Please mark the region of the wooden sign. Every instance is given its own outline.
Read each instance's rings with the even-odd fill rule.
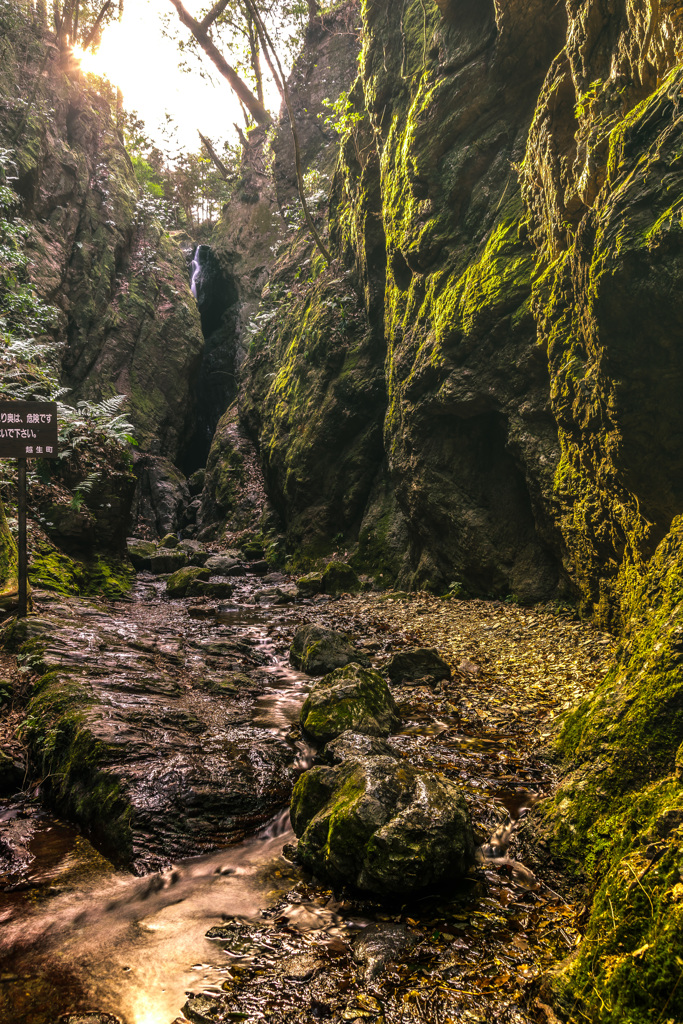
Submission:
[[[0,401],[0,458],[57,458],[58,452],[57,404],[53,402],[37,402],[14,400]]]

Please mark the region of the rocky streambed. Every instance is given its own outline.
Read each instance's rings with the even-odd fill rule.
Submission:
[[[511,825],[554,786],[552,768],[541,754],[556,715],[592,689],[612,648],[610,639],[566,617],[498,602],[441,600],[419,593],[302,597],[291,579],[278,575],[232,577],[230,597],[168,598],[164,581],[143,571],[129,601],[107,606],[38,592],[35,614],[5,635],[5,643],[18,660],[12,727],[22,708],[20,735],[29,756],[20,791],[3,800],[0,857],[4,893],[0,899],[0,1020],[46,1024],[73,1013],[72,1021],[121,1020],[128,1024],[169,1024],[181,1012],[188,1021],[343,1021],[554,1020],[536,979],[580,943],[583,906],[554,869],[552,851],[534,847]],[[320,666],[289,647],[305,626],[342,632],[367,671],[388,678],[396,717],[370,754],[411,773],[430,773],[463,794],[483,855],[465,872],[409,897],[357,892],[319,881],[296,861],[287,807],[295,781],[315,760],[314,772],[335,772],[346,762],[299,729],[299,713]],[[428,665],[415,675],[401,654],[428,647],[449,663],[448,677]]]

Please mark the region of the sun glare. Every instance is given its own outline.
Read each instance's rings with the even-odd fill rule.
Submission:
[[[167,114],[177,126],[177,142],[183,149],[196,150],[199,146],[198,129],[216,141],[235,136],[233,122],[242,120],[239,106],[227,83],[211,81],[197,73],[185,73],[179,69],[180,54],[175,43],[162,34],[161,14],[174,10],[162,0],[139,0],[134,4],[125,4],[123,20],[107,25],[98,50],[84,52],[76,47],[74,52],[84,71],[105,77],[122,92],[124,105],[128,111],[136,111],[144,121],[151,137],[163,150],[167,145]]]

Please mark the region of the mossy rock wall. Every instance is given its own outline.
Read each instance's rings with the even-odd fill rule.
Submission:
[[[59,321],[54,336],[61,352],[63,384],[73,389],[69,400],[106,398],[116,391],[129,396],[129,411],[141,448],[173,458],[178,454],[193,407],[193,380],[203,345],[199,316],[189,289],[186,262],[181,250],[148,211],[107,100],[83,74],[68,53],[58,51],[36,28],[23,30],[19,41],[9,14],[0,45],[0,93],[4,110],[0,123],[0,141],[16,171],[15,188],[22,198],[21,216],[31,229],[28,240],[29,274],[39,296],[59,309]]]
[[[528,143],[524,172],[524,192],[529,230],[538,252],[532,302],[540,340],[548,352],[553,413],[558,425],[562,455],[555,474],[555,490],[566,549],[565,566],[584,594],[585,609],[606,624],[621,625],[621,594],[630,595],[630,575],[641,572],[675,517],[683,511],[682,461],[683,411],[679,398],[683,381],[682,313],[680,281],[683,268],[683,174],[680,164],[681,119],[678,104],[682,73],[678,63],[683,37],[680,3],[622,4],[617,10],[600,0],[593,0],[582,14],[571,4],[567,47],[552,64],[540,97]]]

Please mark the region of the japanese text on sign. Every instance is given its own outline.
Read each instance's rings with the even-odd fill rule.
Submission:
[[[0,458],[56,458],[58,453],[57,404],[52,403],[17,401],[0,401]]]

